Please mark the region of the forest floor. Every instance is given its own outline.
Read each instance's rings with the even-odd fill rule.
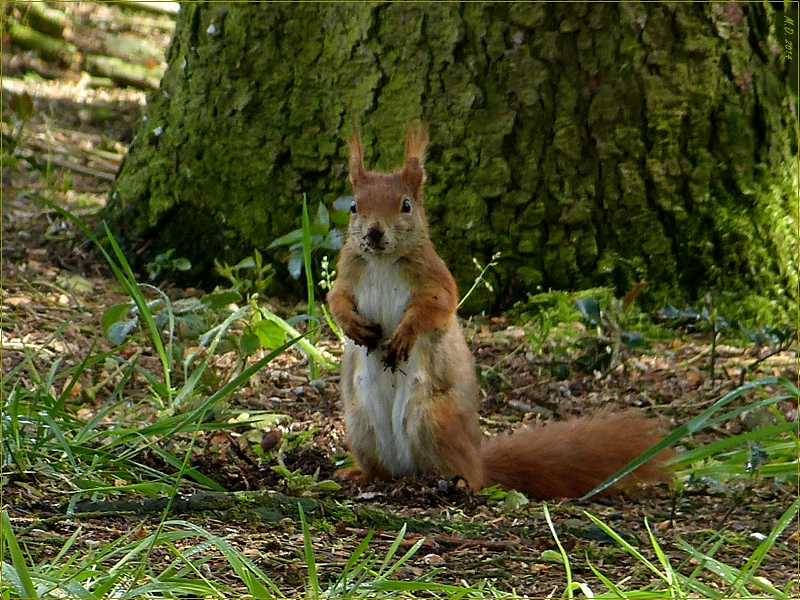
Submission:
[[[14,140],[13,155],[21,160],[3,168],[2,245],[2,369],[4,376],[35,350],[42,349],[30,368],[17,372],[13,388],[36,389],[38,373],[73,368],[88,356],[114,347],[102,335],[101,318],[108,307],[128,300],[106,262],[76,227],[40,202],[44,197],[97,226],[109,185],[131,139],[146,93],[123,87],[93,87],[77,65],[49,63],[4,41],[2,90],[5,115],[13,98],[30,95],[33,110],[23,124],[3,116],[4,145]],[[663,421],[666,430],[673,430],[737,387],[742,370],[768,351],[725,339],[716,348],[715,378],[709,377],[710,335],[704,332],[666,329],[610,372],[582,368],[570,360],[568,373],[559,372],[552,343],[534,349],[524,323],[508,315],[470,320],[464,326],[481,375],[483,428],[493,432],[517,425],[631,407]],[[573,579],[604,589],[589,567],[589,561],[610,579],[633,590],[651,582],[655,576],[590,522],[583,511],[594,514],[634,541],[645,557],[658,562],[645,530],[646,519],[669,560],[688,574],[696,565],[678,543],[682,539],[697,547],[718,535],[725,541],[713,556],[724,564],[741,568],[797,495],[796,484],[761,476],[690,480],[679,472],[672,486],[653,486],[628,497],[550,504],[561,541],[570,553]],[[436,580],[454,584],[491,579],[497,588],[537,597],[564,592],[565,568],[545,551],[557,549],[538,502],[516,507],[431,479],[362,485],[342,481],[340,490],[315,493],[348,506],[365,506],[406,519],[439,524],[397,577],[413,578],[441,566]],[[338,370],[327,370],[312,382],[305,355],[290,349],[233,394],[218,417],[270,412],[286,416],[280,425],[262,431],[266,451],[281,438],[299,442],[283,456],[287,468],[331,480],[343,448],[344,434],[338,395]],[[33,561],[48,561],[81,523],[75,550],[115,540],[126,531],[154,529],[160,516],[63,517],[75,490],[67,483],[41,477],[16,477],[3,451],[3,505]],[[181,516],[223,536],[261,566],[287,595],[302,593],[304,576],[300,525],[294,520],[229,522],[210,510]],[[202,433],[195,441],[190,465],[229,491],[272,489],[290,493],[290,481],[269,468],[276,465],[253,452],[253,437],[234,425],[228,430]],[[76,43],[114,32],[148,40],[164,49],[171,33],[168,16],[139,17],[117,7],[75,3]],[[340,569],[373,524],[316,523],[312,534],[320,571]],[[797,596],[798,536],[794,526],[778,538],[756,574]],[[115,381],[104,362],[88,368],[67,409],[74,418],[87,423],[109,397]],[[142,423],[161,418],[146,378],[137,373],[126,384],[127,405]],[[746,413],[681,442],[681,448],[692,448],[758,427],[761,413]],[[748,371],[746,380],[774,374],[797,382],[797,346],[778,352]],[[152,373],[158,373],[158,359],[143,336],[134,337],[124,351]],[[236,352],[220,353],[214,365],[222,378],[236,363]],[[385,553],[397,532],[379,530],[370,547]],[[333,357],[340,355],[339,341],[329,331],[318,344]],[[221,561],[208,563],[218,579],[240,588]],[[274,298],[270,306],[285,316],[305,311]],[[198,290],[165,287],[171,298],[200,297]],[[784,401],[775,407],[788,420],[797,419],[796,405]],[[82,493],[81,499],[121,499],[125,493]],[[166,465],[154,454],[138,460],[169,473]],[[721,581],[708,571],[701,579],[723,591]],[[37,77],[49,67],[58,77]],[[181,445],[189,439],[177,436],[171,445]],[[62,326],[57,339],[45,343]]]

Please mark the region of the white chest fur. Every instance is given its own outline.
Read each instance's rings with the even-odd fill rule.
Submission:
[[[385,338],[391,336],[402,318],[411,296],[411,291],[402,280],[400,270],[394,261],[383,259],[373,259],[368,262],[368,266],[358,285],[353,292],[359,315],[363,318],[371,322],[380,324]]]
[[[385,367],[382,361],[383,355],[380,349],[368,353],[364,347],[351,345],[348,354],[354,362],[353,383],[354,403],[358,408],[358,419],[365,419],[371,440],[385,467],[396,476],[407,475],[417,470],[412,453],[412,440],[417,439],[417,433],[410,430],[417,422],[408,414],[415,385],[420,379],[416,376],[418,357],[417,347],[413,348],[409,360],[401,365],[399,370],[393,372]],[[353,291],[359,315],[371,322],[381,324],[384,340],[390,337],[402,319],[411,297],[411,291],[403,281],[398,267],[391,260],[371,260],[359,284]]]

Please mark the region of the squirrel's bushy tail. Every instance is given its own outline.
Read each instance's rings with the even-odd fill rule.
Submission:
[[[481,448],[487,486],[498,484],[508,489],[516,489],[534,499],[577,498],[589,492],[654,444],[661,438],[659,421],[628,412],[615,414],[603,414],[550,423],[543,426],[522,427],[510,434],[496,436],[484,442]],[[650,482],[662,480],[665,474],[663,462],[672,452],[665,451],[641,466],[623,481],[621,487],[636,482]]]

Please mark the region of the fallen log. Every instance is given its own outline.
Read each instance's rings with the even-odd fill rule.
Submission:
[[[57,61],[65,65],[71,65],[75,57],[77,50],[75,45],[40,32],[28,26],[11,21],[7,30],[13,44],[23,49],[36,51],[44,58]]]
[[[198,493],[175,498],[170,507],[170,517],[180,514],[215,513],[225,520],[232,522],[243,519],[252,522],[278,522],[285,518],[299,519],[298,506],[302,506],[304,513],[312,519],[322,518],[349,526],[356,526],[396,531],[405,525],[409,532],[425,533],[437,528],[434,523],[413,519],[405,519],[378,509],[351,504],[347,506],[335,500],[324,498],[292,497],[276,491],[265,490],[256,492],[234,492],[228,493],[216,492]],[[73,518],[86,514],[93,518],[131,514],[139,516],[162,515],[168,504],[168,498],[109,501],[89,501],[76,504]]]
[[[131,64],[117,58],[94,55],[87,55],[84,59],[83,69],[94,76],[105,77],[112,79],[120,85],[129,86],[145,90],[154,90],[158,89],[163,72],[163,68],[149,68],[143,65]]]
[[[119,35],[109,34],[104,37],[102,45],[102,52],[106,55],[140,62],[147,59],[158,61],[162,61],[164,57],[164,52],[162,48],[145,40],[139,39],[132,35]]]
[[[136,0],[118,0],[118,3],[132,9],[136,9],[153,14],[158,14],[177,15],[180,9],[180,3],[171,1],[158,1]]]
[[[51,8],[46,5],[42,2],[29,2],[23,11],[27,17],[27,23],[36,30],[46,35],[56,38],[64,39],[64,31],[68,22],[67,14],[59,10]]]

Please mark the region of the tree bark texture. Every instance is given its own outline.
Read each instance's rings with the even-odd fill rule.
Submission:
[[[299,226],[301,195],[306,192],[311,207],[346,194],[347,139],[356,125],[361,129],[368,166],[391,170],[401,164],[406,123],[421,119],[431,124],[426,199],[432,237],[464,292],[476,276],[473,257],[484,263],[499,250],[503,256],[489,276],[495,291],[481,290],[471,301],[470,310],[497,308],[541,290],[613,286],[622,294],[638,281],[648,281],[646,301],[650,306],[696,300],[709,290],[727,298],[773,308],[797,302],[797,107],[786,85],[787,66],[770,4],[704,3],[431,3],[186,3],[182,7],[160,90],[149,99],[144,118],[110,196],[108,216],[117,235],[143,260],[170,248],[193,261],[196,275],[209,275],[214,257],[232,262]]]

